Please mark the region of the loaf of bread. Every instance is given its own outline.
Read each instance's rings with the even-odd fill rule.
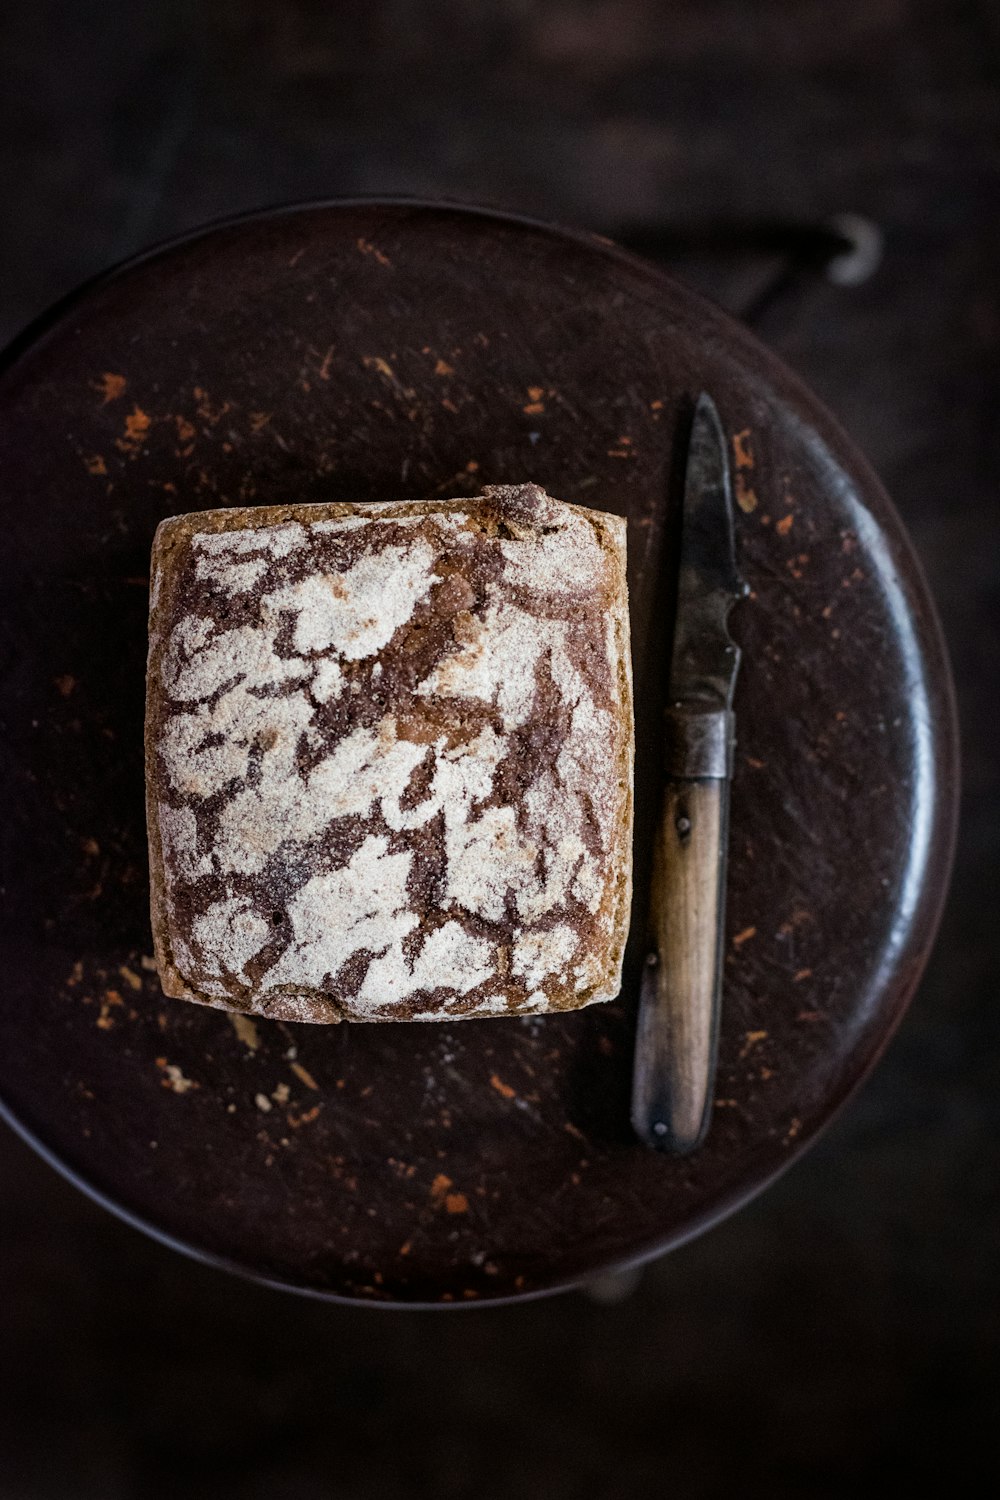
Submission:
[[[623,519],[553,500],[534,485],[489,488],[472,500],[284,506],[199,512],[163,521],[153,547],[146,729],[147,800],[155,953],[165,994],[231,1010],[299,1022],[433,1020],[563,1011],[617,995],[631,896],[633,722]]]

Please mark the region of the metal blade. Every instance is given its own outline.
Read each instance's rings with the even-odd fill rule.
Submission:
[[[669,681],[670,703],[729,709],[739,663],[739,651],[728,634],[727,623],[730,607],[747,593],[736,566],[732,497],[726,440],[716,408],[708,394],[702,394],[697,402],[690,438],[685,481],[677,608]]]

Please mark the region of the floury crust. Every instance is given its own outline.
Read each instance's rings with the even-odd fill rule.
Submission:
[[[530,485],[488,489],[476,500],[224,510],[174,517],[161,525],[154,543],[146,738],[154,939],[165,993],[229,1009],[294,1020],[425,1020],[571,1009],[618,993],[631,889],[632,713],[623,520],[558,502]]]

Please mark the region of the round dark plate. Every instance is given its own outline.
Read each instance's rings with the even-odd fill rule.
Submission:
[[[408,203],[345,203],[290,210],[224,224],[117,270],[63,305],[9,350],[0,379],[0,472],[6,569],[2,663],[5,945],[0,1013],[0,1089],[9,1119],[74,1181],[133,1222],[187,1251],[272,1282],[330,1297],[431,1304],[534,1295],[676,1245],[756,1192],[800,1153],[874,1062],[900,1018],[926,958],[944,892],[954,825],[957,750],[948,670],[934,613],[900,523],[871,472],[816,400],[740,326],[653,267],[594,237],[474,211]],[[635,934],[641,933],[656,804],[671,526],[686,419],[701,389],[713,394],[732,442],[743,568],[754,593],[732,618],[744,655],[738,692],[723,1026],[714,1120],[706,1145],[688,1160],[661,1158],[636,1143],[627,1119],[638,943],[618,1002],[564,1017],[419,1025],[294,1026],[242,1019],[163,998],[149,961],[142,735],[149,544],[158,520],[174,512],[223,505],[466,494],[486,483],[538,480],[557,496],[628,516],[638,728]]]

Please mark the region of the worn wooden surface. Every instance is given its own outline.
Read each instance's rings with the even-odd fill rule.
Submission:
[[[7,499],[9,657],[3,687],[9,816],[4,831],[9,936],[0,1006],[0,1099],[80,1179],[151,1229],[223,1262],[312,1292],[380,1301],[440,1303],[534,1294],[669,1247],[749,1196],[801,1151],[883,1049],[919,977],[943,899],[953,834],[957,765],[948,677],[934,617],[904,536],[875,479],[823,412],[759,344],[657,269],[597,242],[494,216],[407,205],[309,209],[225,226],[103,281],[25,341],[0,374],[0,491]],[[141,743],[149,546],[162,516],[206,505],[462,494],[528,478],[569,502],[594,502],[627,516],[637,746],[634,940],[619,1001],[567,1017],[411,1027],[234,1025],[219,1013],[163,999],[150,972]],[[735,703],[740,745],[733,785],[723,1014],[713,1128],[695,1157],[666,1159],[641,1146],[628,1127],[635,1001],[663,776],[664,626],[672,590],[673,482],[684,461],[688,413],[701,390],[713,393],[733,455],[741,569],[751,591],[732,627],[745,653]]]
[[[732,307],[745,306],[777,266],[774,253],[739,254],[739,226],[860,209],[884,225],[888,248],[881,273],[855,292],[823,287],[772,306],[763,330],[836,412],[883,476],[916,541],[949,633],[963,711],[966,815],[950,909],[919,998],[869,1086],[803,1164],[721,1229],[666,1258],[619,1309],[566,1298],[468,1320],[387,1319],[296,1302],[200,1268],[134,1234],[63,1183],[11,1136],[3,1144],[0,1333],[10,1378],[0,1412],[5,1485],[16,1494],[55,1495],[319,1495],[333,1482],[354,1495],[507,1495],[514,1488],[614,1496],[670,1483],[678,1493],[713,1494],[734,1482],[756,1495],[872,1494],[909,1467],[949,1484],[997,1475],[978,1438],[997,1420],[998,1338],[997,928],[987,899],[1000,846],[996,807],[997,517],[998,176],[997,29],[993,7],[936,3],[859,5],[758,7],[721,0],[670,8],[626,0],[549,7],[377,4],[357,13],[296,4],[109,4],[101,14],[74,0],[9,0],[2,15],[0,321],[6,337],[80,280],[152,239],[257,204],[337,191],[440,191],[494,201],[612,232],[736,226],[736,237],[666,236],[673,263]]]

